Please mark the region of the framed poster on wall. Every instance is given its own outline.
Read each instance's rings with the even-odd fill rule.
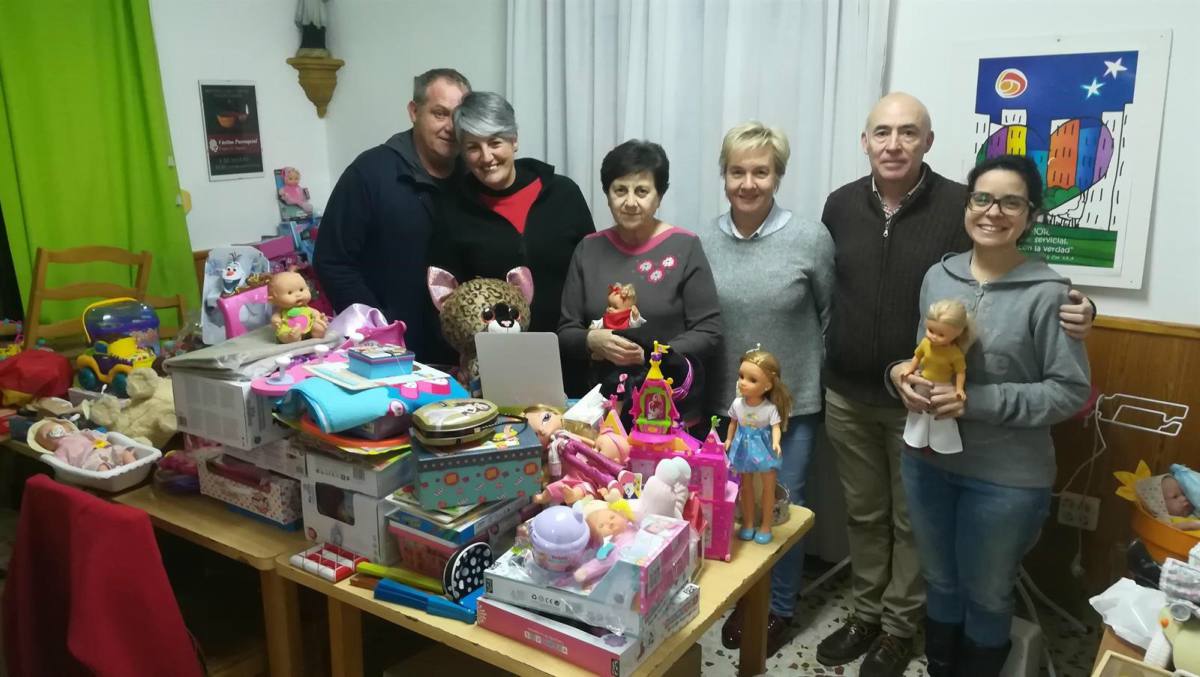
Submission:
[[[259,114],[254,83],[235,81],[199,81],[209,179],[213,181],[259,177],[263,176],[263,164],[259,123]]]
[[[1142,285],[1155,183],[1171,37],[1170,30],[1102,35],[1062,35],[1040,38],[997,38],[961,44],[962,61],[958,84],[964,94],[955,143],[963,157],[963,171],[990,157],[1006,154],[1025,155],[1036,162],[1043,179],[1044,207],[1022,249],[1045,260],[1078,285],[1138,289]]]

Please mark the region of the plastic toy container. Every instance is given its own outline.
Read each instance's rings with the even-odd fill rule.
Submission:
[[[140,483],[147,477],[156,462],[162,455],[159,450],[136,442],[120,433],[112,432],[106,434],[113,445],[132,447],[137,458],[134,462],[105,471],[97,471],[85,470],[71,465],[59,459],[52,453],[42,453],[41,460],[54,468],[55,476],[58,481],[79,486],[87,487],[113,493],[123,491]]]

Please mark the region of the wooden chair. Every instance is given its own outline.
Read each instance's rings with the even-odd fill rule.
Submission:
[[[24,327],[24,349],[31,349],[40,338],[53,339],[83,335],[82,321],[78,317],[48,324],[41,324],[42,303],[47,300],[62,301],[123,297],[146,298],[152,255],[148,250],[135,253],[120,248],[105,246],[86,246],[62,250],[48,250],[40,247],[37,252],[33,280]],[[106,282],[80,282],[52,288],[46,287],[47,270],[51,264],[79,264],[104,262],[137,267],[135,287],[128,287]]]

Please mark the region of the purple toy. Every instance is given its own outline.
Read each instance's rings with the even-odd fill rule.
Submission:
[[[553,506],[540,513],[531,520],[529,529],[535,562],[544,569],[556,572],[565,572],[574,570],[584,559],[591,534],[582,514],[566,506]]]

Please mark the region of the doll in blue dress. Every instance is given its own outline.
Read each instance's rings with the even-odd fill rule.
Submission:
[[[732,468],[741,475],[740,505],[743,525],[737,536],[742,540],[753,540],[763,545],[771,541],[775,499],[776,475],[782,463],[780,440],[791,410],[791,397],[780,376],[780,365],[776,357],[757,346],[742,356],[739,366],[737,385],[738,393],[729,410],[730,421],[725,444]],[[760,528],[755,532],[755,498],[753,488],[755,474],[761,477]]]

